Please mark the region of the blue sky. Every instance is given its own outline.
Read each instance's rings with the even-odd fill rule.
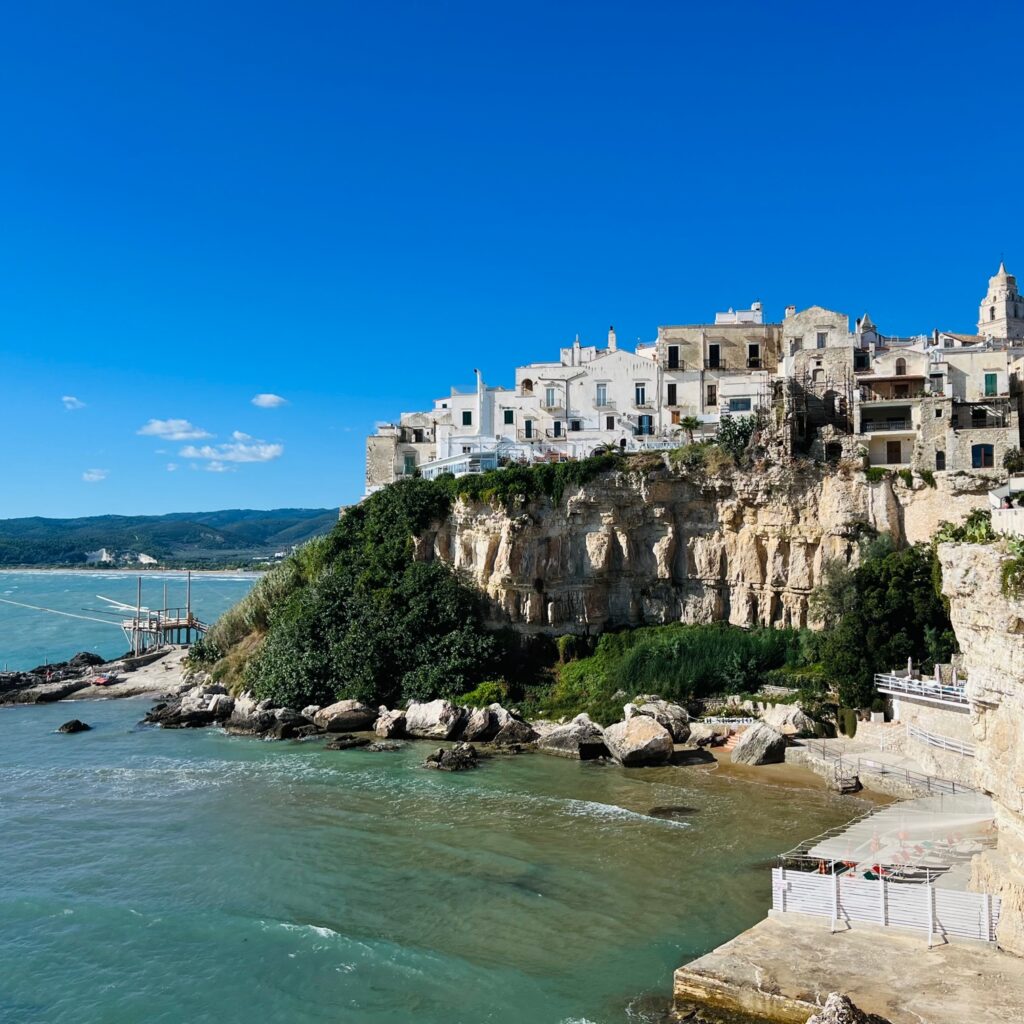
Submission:
[[[470,381],[478,365],[490,383],[510,383],[515,362],[549,358],[575,335],[599,342],[613,322],[623,345],[654,338],[658,323],[696,322],[759,297],[774,320],[788,303],[870,312],[883,331],[969,330],[999,256],[1024,275],[1016,209],[1022,150],[1014,7],[994,3],[974,13],[951,5],[323,3],[43,3],[8,8],[0,38],[2,121],[0,172],[0,516],[144,513],[236,507],[329,506],[357,499],[363,488],[363,437],[374,425]],[[251,404],[258,393],[286,399],[274,408]]]

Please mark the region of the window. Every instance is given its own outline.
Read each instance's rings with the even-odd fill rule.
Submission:
[[[646,405],[646,384],[639,382],[635,384],[635,405],[639,407]]]
[[[471,446],[462,446],[462,454],[471,454],[472,450]]]
[[[521,384],[521,394],[525,396],[533,394],[533,382],[529,379],[524,379]]]
[[[895,360],[895,374],[898,376],[906,376],[907,368],[906,358],[900,357]]]
[[[938,471],[944,471],[946,468],[945,450],[937,450],[935,454],[935,469]]]
[[[812,373],[812,383],[820,383],[824,381],[825,373],[823,369],[819,368],[815,368]]]
[[[977,444],[972,446],[972,468],[992,468],[994,464],[993,444]]]
[[[558,437],[562,436],[562,426],[561,421],[555,420],[553,424],[553,436]]]
[[[935,410],[935,418],[941,418],[942,416],[942,408],[940,407],[936,407]]]
[[[415,443],[422,443],[424,440],[424,430],[421,428],[414,428],[413,433],[413,439]]]
[[[668,346],[667,355],[667,365],[669,369],[679,369],[679,346]]]
[[[707,368],[715,369],[721,367],[720,350],[720,344],[709,344],[708,353]]]
[[[638,417],[638,425],[636,433],[641,436],[648,436],[653,435],[653,417],[650,415],[642,415]]]
[[[673,406],[677,404],[677,386],[674,382],[667,384],[667,397],[666,401],[669,406]]]
[[[995,306],[991,306],[993,307],[990,307],[990,321],[994,321],[995,319]]]
[[[411,476],[415,474],[416,466],[416,456],[413,454],[404,454],[404,475]]]
[[[527,419],[524,423],[524,437],[527,439],[532,439],[533,435],[533,420]]]
[[[706,400],[705,404],[710,407],[713,406],[717,406],[717,385],[706,385]]]
[[[985,373],[984,378],[984,393],[986,397],[998,395],[997,384],[997,373]]]
[[[729,412],[749,412],[751,409],[751,398],[746,397],[742,398],[733,398],[729,400]]]
[[[816,337],[816,347],[819,349],[823,349],[827,346],[828,332],[817,332]]]
[[[614,416],[606,416],[606,430],[615,430],[615,421]]]
[[[761,363],[760,354],[760,347],[759,343],[748,343],[748,350],[747,367],[754,369],[760,368]]]
[[[802,337],[796,337],[790,340],[790,354],[793,355],[802,348]]]
[[[606,406],[608,404],[607,393],[607,383],[600,383],[596,385],[596,395],[595,402],[598,407]]]
[[[504,409],[504,424],[509,425],[514,424],[514,409]]]
[[[472,426],[472,412],[469,410],[464,410],[462,413],[462,426]]]
[[[545,390],[545,406],[551,408],[556,406],[556,389],[553,387],[547,387]]]
[[[581,420],[570,420],[570,431],[581,431]]]

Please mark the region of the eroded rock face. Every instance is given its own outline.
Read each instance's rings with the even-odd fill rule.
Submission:
[[[815,725],[812,719],[796,704],[776,704],[764,709],[761,713],[761,717],[764,722],[779,732],[792,735],[803,734],[808,735],[813,734]]]
[[[666,701],[655,695],[641,695],[624,707],[624,715],[626,720],[638,715],[652,718],[670,732],[673,742],[680,743],[686,742],[690,735],[689,715],[684,708],[679,705]]]
[[[877,1015],[867,1013],[860,1010],[853,1004],[849,998],[838,993],[830,993],[821,1011],[808,1019],[807,1024],[891,1024],[886,1020]]]
[[[785,739],[783,735],[765,723],[761,722],[749,726],[741,735],[731,754],[733,762],[754,765],[758,765],[783,762],[785,755]]]
[[[374,731],[377,736],[386,739],[404,736],[406,731],[406,711],[399,709],[390,710],[382,705],[379,709],[379,715],[374,724]]]
[[[671,758],[673,751],[673,741],[671,733],[651,716],[635,715],[627,721],[616,723],[604,729],[604,742],[612,757],[626,767],[666,764]]]
[[[986,500],[983,491],[952,494],[948,481],[940,479],[937,488],[894,488],[890,480],[868,485],[862,473],[772,465],[761,471],[734,471],[717,478],[668,471],[610,473],[568,492],[558,504],[545,499],[510,513],[485,503],[458,502],[448,517],[415,539],[418,560],[440,559],[469,576],[489,599],[489,616],[493,626],[512,625],[525,632],[596,632],[609,627],[660,623],[727,621],[737,625],[810,625],[807,600],[828,560],[856,560],[857,540],[865,524],[898,540],[926,539],[937,515],[978,507]]]
[[[1000,570],[1007,556],[995,545],[941,544],[938,550],[943,572],[943,592],[950,602],[950,615],[967,675],[967,695],[972,700],[971,722],[975,746],[975,783],[992,795],[997,833],[996,849],[977,855],[972,862],[972,887],[999,895],[1003,901],[996,939],[1002,948],[1024,957],[1024,740],[1024,600],[1003,597]]]

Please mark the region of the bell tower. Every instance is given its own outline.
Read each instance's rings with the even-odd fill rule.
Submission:
[[[1001,261],[997,274],[989,279],[988,291],[979,308],[978,334],[992,338],[1018,340],[1024,339],[1024,299],[1018,290],[1015,276],[1007,273],[1004,263]]]

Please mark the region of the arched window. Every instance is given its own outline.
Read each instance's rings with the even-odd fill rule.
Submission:
[[[812,377],[812,381],[815,383],[820,383],[824,381],[825,374],[823,369],[818,368],[813,370]]]
[[[895,367],[895,374],[899,376],[906,375],[907,367],[906,359],[902,357],[896,358]]]
[[[993,444],[976,444],[972,446],[972,468],[992,468],[994,464]]]
[[[521,386],[521,394],[525,396],[533,394],[533,381],[527,378],[522,381]]]

